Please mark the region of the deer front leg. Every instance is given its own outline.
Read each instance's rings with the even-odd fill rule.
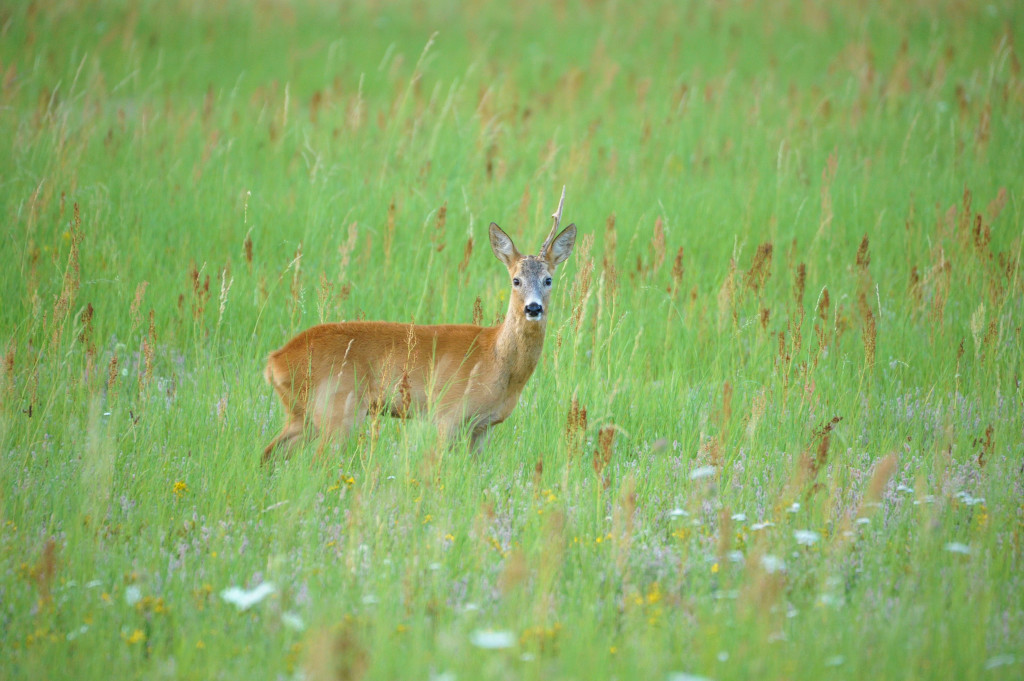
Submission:
[[[478,453],[483,449],[489,439],[491,430],[491,424],[482,424],[475,427],[472,431],[470,443],[471,452]]]

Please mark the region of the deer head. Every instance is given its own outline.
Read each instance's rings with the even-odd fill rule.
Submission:
[[[508,269],[512,286],[509,314],[521,315],[528,321],[544,321],[552,285],[552,276],[557,266],[569,256],[573,248],[576,235],[576,224],[571,224],[555,237],[560,224],[565,195],[564,186],[557,211],[552,215],[553,221],[552,227],[540,250],[538,255],[521,255],[510,237],[495,223],[490,223],[489,234],[491,246],[495,255]]]

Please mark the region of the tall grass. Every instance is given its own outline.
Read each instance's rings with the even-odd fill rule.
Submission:
[[[1024,155],[1021,10],[1015,3],[744,4],[614,3],[194,3],[17,3],[0,10],[0,197],[4,240],[0,284],[0,670],[6,678],[112,677],[405,678],[1015,678],[1024,662],[1022,403],[1021,159]],[[440,448],[428,423],[373,419],[350,440],[314,442],[280,466],[261,468],[258,455],[284,418],[261,376],[265,355],[307,325],[344,318],[493,324],[506,308],[508,285],[483,236],[492,219],[523,246],[542,239],[562,185],[569,186],[564,218],[582,232],[573,255],[558,273],[545,355],[514,413],[479,455]],[[244,610],[225,591],[263,586],[274,590]]]

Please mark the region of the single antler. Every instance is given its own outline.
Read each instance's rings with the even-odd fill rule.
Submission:
[[[556,212],[552,214],[553,224],[550,232],[543,244],[539,252],[539,255],[544,256],[557,233],[560,224],[565,196],[565,186],[563,185],[561,196]]]

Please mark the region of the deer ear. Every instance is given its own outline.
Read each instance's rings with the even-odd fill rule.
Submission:
[[[489,236],[492,249],[496,257],[501,261],[509,268],[521,257],[511,238],[495,223],[491,222],[489,229]]]
[[[568,258],[572,251],[574,246],[576,235],[576,228],[575,224],[571,224],[557,236],[542,255],[547,261],[549,266],[553,268]]]

